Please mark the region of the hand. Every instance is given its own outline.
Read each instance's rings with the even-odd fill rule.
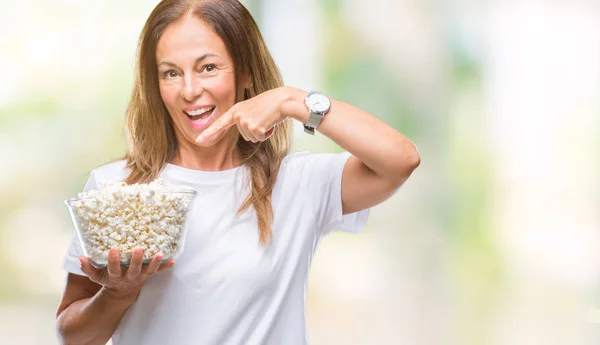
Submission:
[[[157,253],[148,265],[142,267],[143,255],[143,249],[139,248],[134,249],[129,267],[121,266],[119,256],[118,249],[113,248],[109,251],[108,264],[107,268],[99,269],[92,266],[90,260],[83,256],[79,257],[82,271],[88,276],[90,280],[103,286],[108,293],[118,298],[129,297],[136,297],[142,286],[147,280],[152,275],[170,268],[175,265],[175,260],[169,260],[161,264],[163,257],[163,253]]]
[[[281,111],[283,103],[286,101],[286,87],[279,87],[262,93],[250,99],[238,103],[233,106],[210,126],[203,131],[195,141],[199,143],[204,143],[215,142],[224,135],[226,130],[231,126],[236,125],[240,133],[246,141],[259,142],[267,140],[274,130],[275,126],[287,117]]]

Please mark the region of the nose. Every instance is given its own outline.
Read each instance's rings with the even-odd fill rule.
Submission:
[[[184,84],[181,91],[181,95],[186,101],[191,102],[198,98],[202,92],[203,88],[202,87],[200,78],[198,78],[192,73],[187,73],[184,77]]]

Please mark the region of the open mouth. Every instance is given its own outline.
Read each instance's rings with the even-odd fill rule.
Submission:
[[[209,123],[212,118],[213,113],[216,106],[211,106],[209,107],[204,107],[199,109],[184,111],[184,113],[187,117],[191,125],[196,128],[205,127]]]

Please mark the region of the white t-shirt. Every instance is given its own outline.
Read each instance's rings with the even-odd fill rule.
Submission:
[[[273,192],[272,200],[274,212],[273,240],[270,246],[260,246],[256,216],[252,209],[235,218],[236,212],[250,190],[245,184],[249,176],[249,168],[242,166],[230,170],[213,172],[192,170],[169,164],[162,171],[160,176],[168,187],[190,186],[199,193],[189,214],[186,243],[182,254],[173,268],[150,277],[142,288],[138,298],[126,312],[112,337],[113,345],[195,345],[210,344],[303,345],[308,343],[305,322],[305,296],[309,266],[320,239],[329,232],[336,230],[357,232],[366,224],[369,209],[342,216],[341,185],[343,167],[351,155],[346,152],[338,154],[314,154],[303,152],[288,155],[282,163]],[[118,161],[93,170],[85,188],[90,191],[106,181],[119,182],[126,178],[125,161]],[[78,238],[74,235],[62,267],[68,272],[83,275],[78,258],[82,253]]]

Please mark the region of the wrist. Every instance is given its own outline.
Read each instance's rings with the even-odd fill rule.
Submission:
[[[281,110],[281,113],[288,117],[298,120],[302,123],[308,122],[309,112],[305,104],[305,98],[308,92],[295,88],[287,86],[282,87],[283,99],[280,110]]]
[[[111,302],[130,305],[137,299],[140,290],[133,291],[129,292],[123,292],[104,287],[101,288],[101,294],[105,296]]]

